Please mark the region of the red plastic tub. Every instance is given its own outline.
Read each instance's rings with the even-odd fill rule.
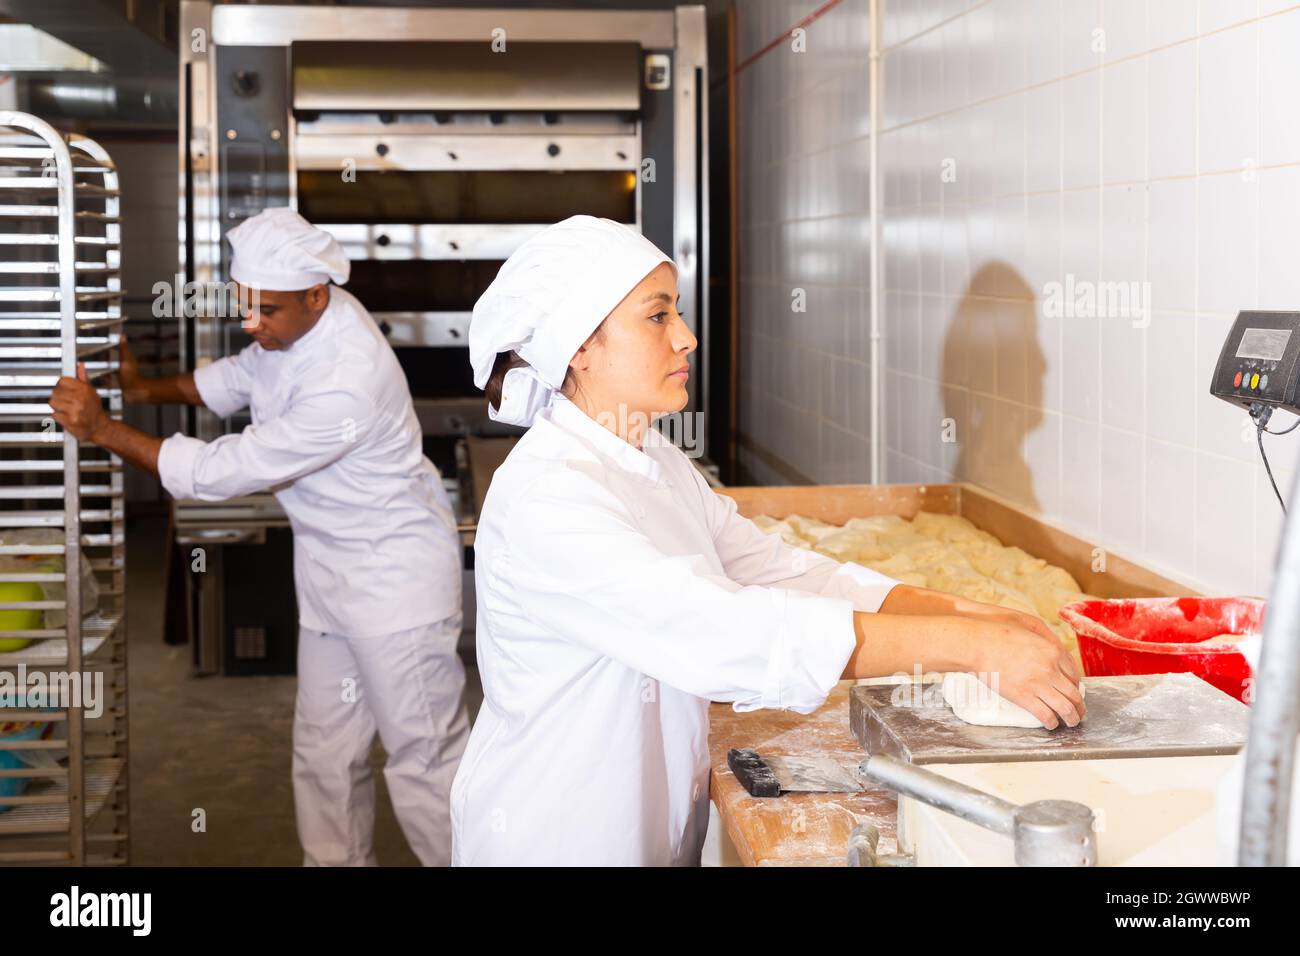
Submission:
[[[1076,633],[1086,676],[1175,673],[1192,673],[1247,704],[1252,673],[1247,661],[1235,646],[1199,647],[1199,643],[1223,634],[1243,634],[1261,632],[1265,601],[1250,598],[1224,597],[1216,598],[1164,598],[1084,601],[1061,607],[1060,615]]]

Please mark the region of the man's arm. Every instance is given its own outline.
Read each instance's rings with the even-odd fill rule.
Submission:
[[[205,405],[195,384],[193,372],[154,379],[138,378],[131,387],[122,381],[123,397],[128,403],[145,404],[183,404],[201,406]]]
[[[339,388],[300,397],[282,416],[206,443],[178,434],[163,442],[109,417],[94,386],[88,381],[83,365],[78,365],[78,378],[61,377],[49,401],[56,421],[77,437],[103,446],[159,477],[167,491],[175,497],[220,500],[270,488],[321,469],[345,455],[365,434],[371,412],[366,398]]]
[[[123,336],[120,343],[121,355],[118,376],[124,399],[127,403],[150,404],[184,404],[202,406],[204,402],[197,388],[192,372],[152,379],[140,376],[137,361]]]
[[[163,440],[134,428],[120,421],[105,417],[102,423],[86,437],[93,443],[117,454],[124,460],[158,477],[158,459]]]

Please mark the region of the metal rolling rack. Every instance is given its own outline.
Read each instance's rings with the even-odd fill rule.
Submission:
[[[20,741],[0,739],[0,751],[45,751],[50,766],[0,770],[0,776],[33,778],[25,793],[0,799],[0,863],[106,865],[128,863],[127,666],[122,459],[67,435],[54,424],[47,398],[61,375],[75,376],[80,361],[114,417],[121,418],[122,396],[110,379],[118,364],[122,314],[118,178],[110,158],[92,139],[59,132],[33,115],[0,111],[0,560],[5,561],[0,583],[64,584],[62,599],[0,601],[0,611],[66,611],[65,626],[0,632],[0,639],[33,638],[25,648],[0,653],[0,671],[13,675],[15,687],[31,689],[33,673],[70,677],[103,692],[95,699],[65,692],[77,685],[59,681],[64,694],[44,701],[51,709],[20,709],[1,697],[0,721],[49,721],[51,731],[43,738]],[[97,608],[84,608],[80,583],[83,554],[100,588]],[[33,529],[46,529],[50,540],[32,540]],[[16,559],[30,559],[33,570],[15,569]]]

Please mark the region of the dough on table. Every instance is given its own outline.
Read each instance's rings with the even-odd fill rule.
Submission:
[[[814,547],[817,551],[842,562],[864,563],[885,559],[890,556],[890,552],[879,545],[875,534],[853,529],[839,529],[820,538]]]
[[[851,518],[843,524],[845,528],[875,533],[913,533],[911,524],[905,519],[897,515],[878,515],[876,516]]]
[[[785,520],[786,524],[799,536],[810,542],[816,542],[826,535],[839,531],[840,527],[823,522],[819,520],[796,514],[791,514]]]
[[[902,584],[910,585],[914,587],[925,588],[929,587],[928,579],[924,573],[915,571],[904,571],[896,573],[891,573],[883,572],[889,577]],[[874,568],[871,570],[879,570]]]
[[[765,515],[759,515],[753,519],[754,524],[766,533],[779,535],[786,543],[799,548],[808,548],[809,540],[803,538],[794,531],[786,521],[777,520]]]
[[[1030,712],[996,693],[974,675],[966,672],[945,673],[942,686],[944,701],[958,718],[969,724],[984,726],[1030,728],[1043,728],[1042,722]],[[1086,697],[1086,686],[1079,684],[1080,694]]]
[[[919,512],[910,521],[894,514],[850,519],[841,527],[800,515],[791,515],[780,521],[762,515],[753,520],[765,532],[778,534],[790,545],[809,548],[838,561],[857,563],[906,584],[938,590],[1040,617],[1081,664],[1074,631],[1058,617],[1062,605],[1089,599],[1069,573],[1015,547],[1004,547],[999,540],[961,516]]]
[[[966,518],[960,516],[934,513],[921,511],[917,513],[909,522],[909,526],[917,533],[927,537],[942,540],[953,540],[978,538],[985,534]]]

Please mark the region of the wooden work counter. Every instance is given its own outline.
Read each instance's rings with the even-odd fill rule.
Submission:
[[[751,798],[728,768],[727,755],[730,748],[752,748],[765,755],[825,755],[834,757],[847,768],[855,768],[866,756],[850,732],[848,693],[854,682],[843,681],[834,689],[822,707],[808,716],[774,709],[739,714],[728,703],[710,706],[711,798],[728,835],[742,862],[748,866],[845,866],[850,832],[860,822],[874,823],[880,833],[879,853],[895,853],[896,798],[892,791],[872,789],[857,794],[835,793],[786,794],[775,798]]]

